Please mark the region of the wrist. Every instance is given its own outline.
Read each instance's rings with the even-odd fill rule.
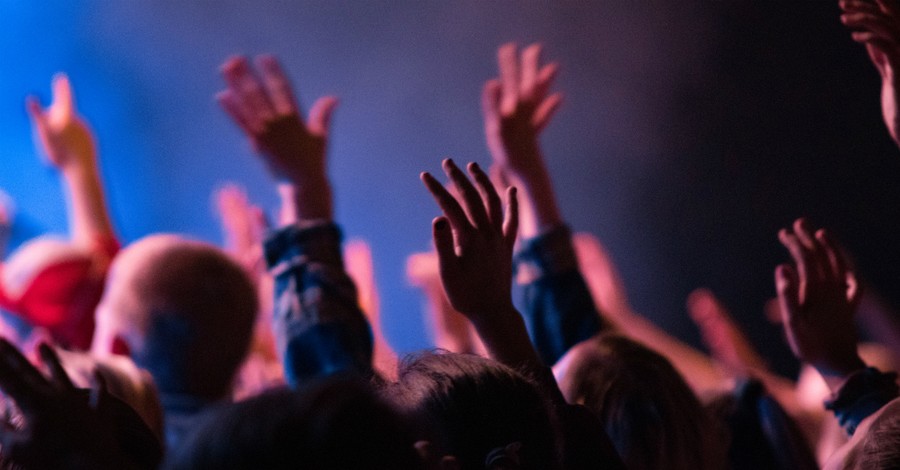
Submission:
[[[843,358],[820,361],[812,364],[822,377],[826,384],[832,392],[838,390],[845,381],[856,372],[866,369],[866,365],[856,353]]]
[[[332,195],[330,184],[326,181],[315,184],[298,185],[293,183],[281,183],[277,186],[281,202],[281,211],[280,220],[282,226],[302,221],[317,220],[333,220]]]

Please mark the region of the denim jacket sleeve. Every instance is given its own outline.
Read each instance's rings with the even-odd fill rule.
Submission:
[[[898,397],[898,386],[896,382],[897,373],[882,373],[877,369],[870,367],[861,370],[851,375],[831,398],[825,402],[825,407],[834,413],[840,424],[849,435],[853,434],[860,423],[866,418],[894,399]]]
[[[275,281],[275,293],[273,327],[288,383],[295,387],[308,379],[343,373],[360,374],[368,378],[373,373],[371,364],[373,343],[371,330],[358,304],[356,287],[344,269],[341,251],[341,231],[335,224],[327,221],[304,227],[294,225],[279,229],[266,240],[264,248],[267,265]]]
[[[590,293],[579,270],[569,228],[561,225],[537,237],[525,241],[515,260],[519,279],[525,279],[523,313],[532,341],[545,364],[552,365],[570,348],[579,342],[589,338],[601,330],[601,321]]]

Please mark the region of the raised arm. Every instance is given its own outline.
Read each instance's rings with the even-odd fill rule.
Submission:
[[[841,0],[839,4],[843,11],[840,21],[853,30],[851,36],[854,41],[864,44],[871,60],[882,78],[881,102],[884,121],[893,140],[900,146],[900,98],[897,93],[900,82],[897,72],[900,65],[900,4],[895,0]]]
[[[440,277],[451,306],[471,321],[492,358],[510,366],[541,370],[543,366],[527,335],[521,316],[513,305],[511,294],[512,272],[512,252],[518,224],[518,211],[515,187],[507,191],[507,207],[504,215],[501,199],[486,174],[474,163],[469,164],[468,170],[477,185],[477,189],[451,159],[445,159],[442,167],[460,194],[458,200],[428,172],[422,173],[421,179],[444,213],[433,221],[433,239],[439,262]]]
[[[821,230],[814,231],[806,220],[798,219],[793,225],[792,230],[784,229],[779,232],[779,240],[789,251],[794,263],[778,265],[775,272],[776,289],[783,318],[783,326],[791,348],[797,358],[813,366],[823,378],[834,395],[828,406],[851,435],[859,422],[899,395],[894,374],[884,374],[872,368],[867,368],[857,352],[857,336],[853,319],[860,293],[855,276],[845,257],[828,232]]]
[[[88,125],[77,112],[73,90],[67,76],[59,73],[52,79],[53,102],[48,108],[42,108],[36,97],[27,97],[26,106],[40,146],[49,161],[60,173],[64,181],[67,197],[70,235],[75,244],[93,250],[99,242],[104,247],[115,243],[115,237],[109,215],[101,181],[94,138]]]
[[[274,326],[277,345],[283,361],[288,382],[294,386],[309,378],[344,372],[371,375],[372,341],[370,329],[358,304],[356,288],[344,269],[341,251],[341,232],[333,221],[331,186],[326,173],[326,149],[330,118],[337,101],[334,97],[319,98],[305,121],[289,82],[277,60],[271,56],[257,57],[255,70],[244,57],[230,58],[221,69],[228,87],[217,95],[219,102],[248,138],[276,181],[281,199],[280,227],[265,243],[265,259],[275,280]]]
[[[484,86],[482,100],[486,138],[498,179],[504,180],[520,189],[522,203],[520,228],[521,248],[516,258],[517,279],[526,286],[524,312],[531,336],[543,360],[552,365],[573,345],[597,333],[601,328],[599,317],[578,267],[571,240],[571,233],[561,217],[538,139],[539,135],[561,103],[561,94],[548,92],[558,69],[557,63],[541,64],[542,45],[533,43],[519,53],[517,45],[509,42],[498,49],[499,78],[487,81]]]

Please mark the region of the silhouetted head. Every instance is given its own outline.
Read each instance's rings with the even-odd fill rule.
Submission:
[[[122,348],[131,355],[137,365],[150,371],[162,395],[179,394],[207,400],[215,400],[225,397],[229,392],[233,378],[248,349],[258,304],[254,287],[246,272],[223,252],[214,246],[169,235],[155,235],[140,240],[121,252],[112,265],[103,299],[97,309],[97,329],[92,350],[101,356]]]
[[[571,403],[583,404],[597,414],[627,467],[631,469],[691,469],[720,468],[724,450],[716,451],[710,443],[711,421],[706,415],[698,400],[680,375],[665,358],[651,350],[627,338],[611,334],[603,334],[580,343],[571,349],[561,361],[568,364],[559,380],[560,387],[567,401]]]
[[[267,392],[245,401],[230,405],[206,416],[188,437],[182,446],[169,456],[165,469],[293,469],[298,468],[314,470],[347,469],[394,469],[401,470],[422,468],[422,463],[415,451],[412,435],[398,414],[364,385],[355,381],[331,379],[299,391],[282,389]]]
[[[419,425],[418,438],[429,442],[434,453],[440,456],[449,455],[455,457],[461,469],[510,468],[514,467],[491,467],[485,464],[490,460],[499,461],[505,458],[517,459],[521,463],[515,468],[530,469],[550,469],[559,468],[554,425],[545,399],[535,384],[514,370],[494,361],[473,355],[445,353],[423,353],[406,359],[399,368],[398,381],[385,389],[385,394]]]

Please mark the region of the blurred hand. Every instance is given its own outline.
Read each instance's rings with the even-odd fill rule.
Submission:
[[[49,372],[49,378],[42,375],[17,349],[4,339],[0,339],[0,389],[13,400],[23,415],[23,421],[18,428],[6,422],[6,429],[0,432],[0,455],[6,460],[26,468],[122,468],[124,461],[114,437],[114,429],[111,423],[104,421],[96,410],[92,409],[86,395],[78,391],[73,385],[52,348],[45,344],[39,345],[39,352],[42,362]]]
[[[332,214],[330,186],[326,173],[326,148],[331,115],[337,103],[337,99],[331,96],[320,98],[313,105],[309,113],[308,121],[304,121],[289,82],[279,63],[272,55],[257,56],[255,72],[245,57],[232,57],[220,68],[228,88],[217,95],[218,101],[250,140],[257,152],[261,154],[273,177],[281,183],[288,183],[296,193],[295,197],[300,218],[319,218],[330,219]]]
[[[536,43],[524,48],[520,58],[516,43],[506,43],[498,49],[499,79],[491,79],[484,84],[482,102],[487,142],[493,158],[502,170],[513,175],[528,174],[543,168],[537,140],[540,132],[544,128],[560,105],[562,98],[560,93],[547,94],[558,69],[558,64],[552,63],[540,66],[542,46]]]
[[[793,225],[793,230],[784,229],[779,232],[779,239],[791,254],[794,264],[786,263],[777,267],[775,273],[776,288],[783,319],[784,328],[793,353],[801,360],[814,366],[825,378],[843,376],[865,366],[857,355],[857,337],[853,317],[860,295],[854,272],[841,250],[825,230],[819,230],[814,233],[805,219],[798,219]]]
[[[899,84],[896,71],[900,63],[900,4],[895,0],[841,0],[839,4],[843,11],[841,21],[848,27],[854,30],[851,35],[853,40],[865,45],[870,58],[882,77],[882,91],[881,96],[883,116],[891,136],[900,146],[900,116],[897,92]]]
[[[226,248],[255,278],[266,273],[265,265],[262,254],[262,242],[268,227],[264,212],[258,207],[250,203],[243,188],[233,183],[228,183],[215,191],[214,196],[216,208],[221,222]]]
[[[518,222],[518,211],[514,187],[508,190],[508,201],[505,216],[500,198],[487,175],[474,163],[469,164],[468,170],[477,185],[477,189],[451,159],[446,159],[443,163],[444,170],[455,186],[459,194],[457,199],[429,173],[422,173],[421,178],[445,214],[433,220],[433,238],[439,261],[441,278],[449,303],[457,310],[478,325],[481,321],[491,321],[491,316],[515,312],[511,299],[512,253]]]
[[[30,95],[26,100],[26,107],[41,147],[45,153],[50,163],[63,172],[89,165],[95,165],[96,152],[93,136],[86,122],[76,112],[73,90],[66,74],[58,74],[53,77],[52,88],[52,104],[47,108],[42,108],[37,98]]]

